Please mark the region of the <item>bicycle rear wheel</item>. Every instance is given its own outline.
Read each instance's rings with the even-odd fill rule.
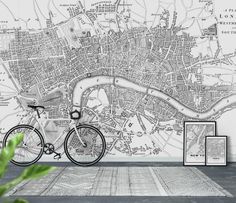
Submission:
[[[3,140],[3,146],[6,146],[9,140],[13,138],[17,133],[22,133],[24,134],[24,138],[22,142],[17,147],[15,151],[15,155],[11,161],[14,164],[18,166],[27,166],[31,165],[35,163],[42,157],[43,153],[44,140],[40,132],[32,126],[28,125],[17,125],[9,130],[5,136]]]
[[[90,166],[96,164],[103,156],[105,152],[106,146],[105,138],[104,137],[102,133],[96,128],[90,125],[86,125],[85,124],[77,126],[77,128],[78,132],[82,140],[86,145],[87,146],[83,146],[78,137],[75,131],[75,129],[70,130],[65,139],[64,144],[64,149],[66,154],[70,161],[71,161],[77,165],[82,166]]]

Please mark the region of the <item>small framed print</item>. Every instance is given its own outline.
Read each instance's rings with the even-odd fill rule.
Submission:
[[[206,136],[205,141],[205,162],[207,166],[226,166],[227,164],[227,136]]]
[[[184,125],[183,154],[183,165],[186,166],[191,165],[189,166],[198,165],[205,165],[205,137],[208,136],[215,136],[216,134],[216,122],[214,121],[184,121]]]

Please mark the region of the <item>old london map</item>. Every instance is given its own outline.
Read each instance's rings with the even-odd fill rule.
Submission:
[[[82,111],[83,118],[81,122],[89,123],[100,128],[106,138],[107,146],[106,157],[149,157],[162,158],[181,157],[183,148],[183,120],[215,120],[221,117],[225,112],[233,110],[236,105],[235,83],[236,69],[236,53],[233,45],[224,50],[220,36],[233,36],[236,25],[234,21],[235,10],[229,6],[221,9],[214,0],[124,0],[108,1],[88,0],[84,1],[66,0],[29,0],[25,1],[5,0],[0,0],[0,136],[1,140],[7,131],[13,126],[19,123],[29,123],[32,115],[27,108],[27,104],[34,101],[47,107],[45,113],[48,118],[68,118],[68,111],[76,108]],[[66,122],[55,121],[45,123],[48,141],[53,140],[60,133],[64,133]]]

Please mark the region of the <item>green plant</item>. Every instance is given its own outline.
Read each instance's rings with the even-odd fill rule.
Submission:
[[[16,178],[2,185],[0,185],[0,197],[2,197],[7,191],[23,181],[26,180],[34,179],[39,178],[46,175],[50,172],[56,169],[56,167],[49,166],[45,165],[33,165],[29,167],[28,167]],[[7,143],[7,146],[3,148],[0,154],[0,178],[3,178],[8,169],[8,165],[10,161],[14,156],[15,150],[18,145],[23,141],[24,135],[21,133],[19,133]],[[13,201],[15,202],[13,203],[26,203],[29,202],[23,199],[17,199]]]

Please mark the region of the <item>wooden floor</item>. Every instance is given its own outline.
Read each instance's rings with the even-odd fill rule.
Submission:
[[[52,178],[45,179],[40,182],[31,183],[23,190],[13,191],[14,195],[18,196],[25,195],[27,199],[34,203],[41,202],[93,202],[166,202],[196,203],[205,202],[227,202],[236,203],[236,164],[231,164],[226,167],[200,167],[196,168],[188,167],[183,167],[178,163],[101,163],[95,167],[84,168],[67,166],[74,166],[69,163],[59,163],[60,168],[54,176],[59,178],[52,184]],[[3,181],[13,178],[23,169],[12,165],[9,172]],[[32,185],[38,189],[33,189],[34,193],[32,193]],[[70,180],[69,184],[65,184],[66,180]],[[80,178],[78,174],[83,174]],[[230,197],[231,193],[235,197]],[[79,182],[76,178],[80,179]]]

